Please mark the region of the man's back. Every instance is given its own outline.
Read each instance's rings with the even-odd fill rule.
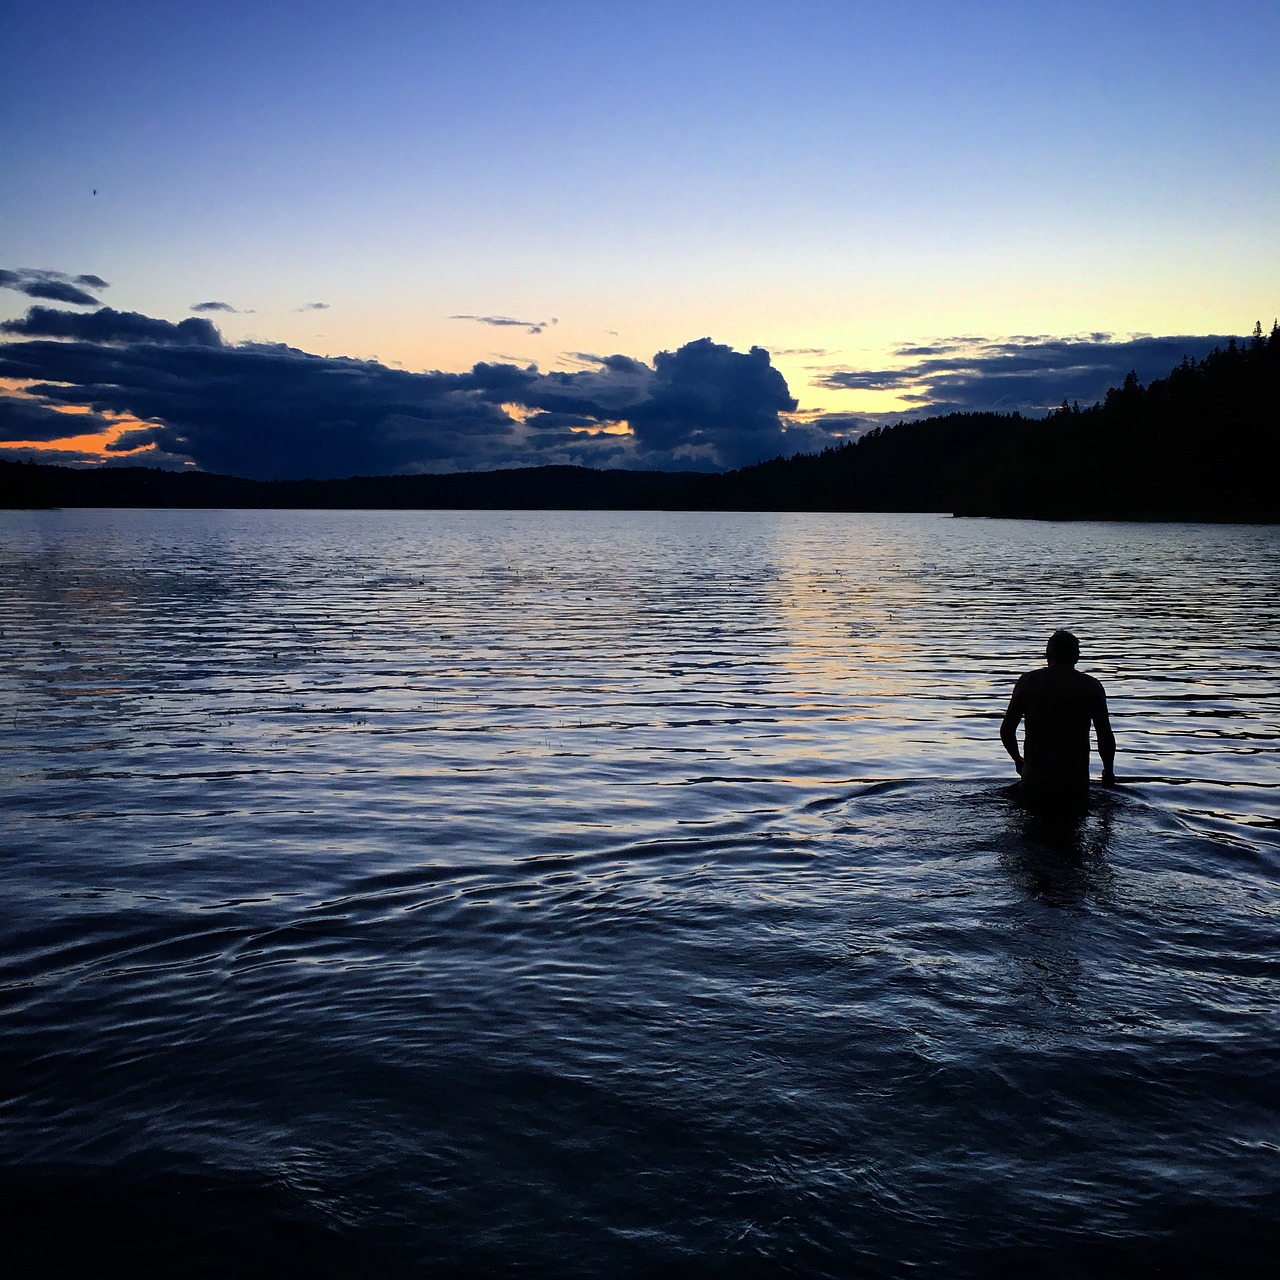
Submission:
[[[1089,726],[1096,727],[1105,783],[1112,781],[1112,762],[1115,750],[1103,687],[1098,680],[1074,669],[1074,651],[1065,645],[1066,654],[1060,659],[1051,644],[1049,665],[1023,675],[1016,683],[1000,734],[1020,773],[1024,797],[1031,803],[1079,805],[1087,800],[1089,781]],[[1025,722],[1024,758],[1017,750],[1017,725]],[[1055,633],[1055,639],[1063,635],[1075,643],[1069,633]]]

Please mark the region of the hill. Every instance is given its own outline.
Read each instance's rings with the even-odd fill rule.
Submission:
[[[453,474],[358,477],[331,480],[259,481],[195,471],[172,471],[140,467],[73,468],[26,462],[0,462],[0,507],[101,507],[409,509],[653,509],[676,504],[689,476],[684,473],[593,470],[585,467],[555,466]]]

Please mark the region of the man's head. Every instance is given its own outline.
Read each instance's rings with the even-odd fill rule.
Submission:
[[[1047,663],[1074,666],[1078,660],[1080,652],[1079,642],[1072,632],[1060,629],[1054,632],[1048,640],[1046,648]]]

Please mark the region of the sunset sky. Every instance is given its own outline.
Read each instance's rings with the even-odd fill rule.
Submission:
[[[264,475],[465,468],[550,461],[597,465],[726,466],[844,438],[870,423],[946,408],[1041,410],[1066,396],[1090,403],[1133,366],[1145,381],[1280,311],[1280,128],[1280,6],[1164,3],[644,3],[27,3],[0,6],[6,70],[0,80],[0,322],[0,438],[8,455],[76,459],[122,433],[136,460]]]

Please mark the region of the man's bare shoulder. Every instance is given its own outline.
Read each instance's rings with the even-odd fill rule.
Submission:
[[[1071,669],[1064,687],[1070,690],[1069,696],[1079,705],[1089,707],[1094,714],[1106,708],[1106,696],[1104,688],[1100,681],[1089,674]]]
[[[1105,696],[1105,691],[1103,686],[1097,678],[1082,672],[1076,672],[1077,679],[1093,694],[1100,696]]]

